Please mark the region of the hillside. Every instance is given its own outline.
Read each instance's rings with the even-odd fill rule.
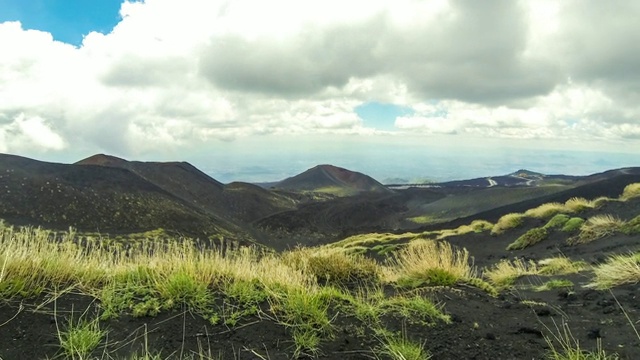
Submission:
[[[71,165],[42,162],[17,156],[0,154],[0,217],[13,223],[40,225],[56,229],[68,229],[70,225],[83,231],[121,233],[142,232],[161,228],[170,231],[197,237],[222,236],[240,239],[250,238],[242,228],[222,217],[210,212],[205,212],[191,205],[188,200],[146,179],[124,167],[117,167],[97,165]]]
[[[313,192],[326,193],[338,196],[350,196],[365,192],[370,192],[384,194],[392,192],[383,185],[374,179],[366,175],[361,173],[330,165],[318,165],[302,173],[284,180],[275,184],[273,187],[278,189],[301,192]]]

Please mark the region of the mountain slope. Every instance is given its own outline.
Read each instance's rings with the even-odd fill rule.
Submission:
[[[150,182],[126,168],[96,165],[71,165],[42,162],[17,156],[0,154],[0,217],[17,224],[43,225],[51,228],[62,229],[72,226],[84,231],[123,233],[139,232],[161,228],[196,237],[221,236],[245,240],[252,238],[241,227],[215,214],[202,211],[191,206],[183,199]]]
[[[95,155],[75,163],[79,165],[96,165],[123,168],[129,170],[171,194],[183,200],[188,204],[199,209],[243,226],[247,222],[251,222],[274,213],[295,208],[296,204],[294,200],[283,195],[274,193],[254,185],[240,182],[224,185],[187,162],[151,162],[129,161],[106,155]]]
[[[366,175],[361,173],[330,165],[318,165],[302,173],[279,182],[274,187],[278,189],[301,192],[305,191],[327,193],[339,196],[350,196],[365,192],[382,193],[380,194],[391,193],[391,191],[374,179]]]

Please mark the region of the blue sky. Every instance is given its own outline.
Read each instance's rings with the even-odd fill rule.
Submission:
[[[0,21],[21,21],[25,29],[34,29],[50,32],[56,40],[79,46],[82,42],[83,36],[92,31],[107,33],[120,21],[119,11],[122,0],[0,0]]]
[[[188,160],[221,180],[277,180],[322,163],[330,163],[384,178],[447,179],[504,173],[523,168],[544,172],[583,174],[632,164],[640,155],[640,75],[640,48],[628,44],[640,43],[640,1],[622,0],[615,9],[600,1],[472,2],[445,0],[373,0],[366,5],[338,0],[305,3],[298,0],[158,0],[137,2],[94,0],[0,1],[0,151],[51,161],[71,162],[99,152],[137,160]]]

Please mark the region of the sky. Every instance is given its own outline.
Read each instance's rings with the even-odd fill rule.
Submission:
[[[482,1],[434,0],[305,1],[287,0],[157,0],[135,1],[105,0],[0,0],[0,151],[51,162],[73,162],[99,152],[134,160],[160,161],[187,160],[220,181],[273,181],[297,174],[317,164],[328,163],[368,174],[381,181],[426,179],[435,181],[504,174],[523,168],[546,173],[587,174],[618,167],[640,166],[640,24],[640,2],[632,0],[609,2],[593,0]]]

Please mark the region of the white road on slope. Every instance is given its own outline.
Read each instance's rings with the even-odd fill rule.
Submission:
[[[487,187],[493,187],[498,185],[498,183],[494,180],[491,178],[486,178],[489,183],[489,186]]]

